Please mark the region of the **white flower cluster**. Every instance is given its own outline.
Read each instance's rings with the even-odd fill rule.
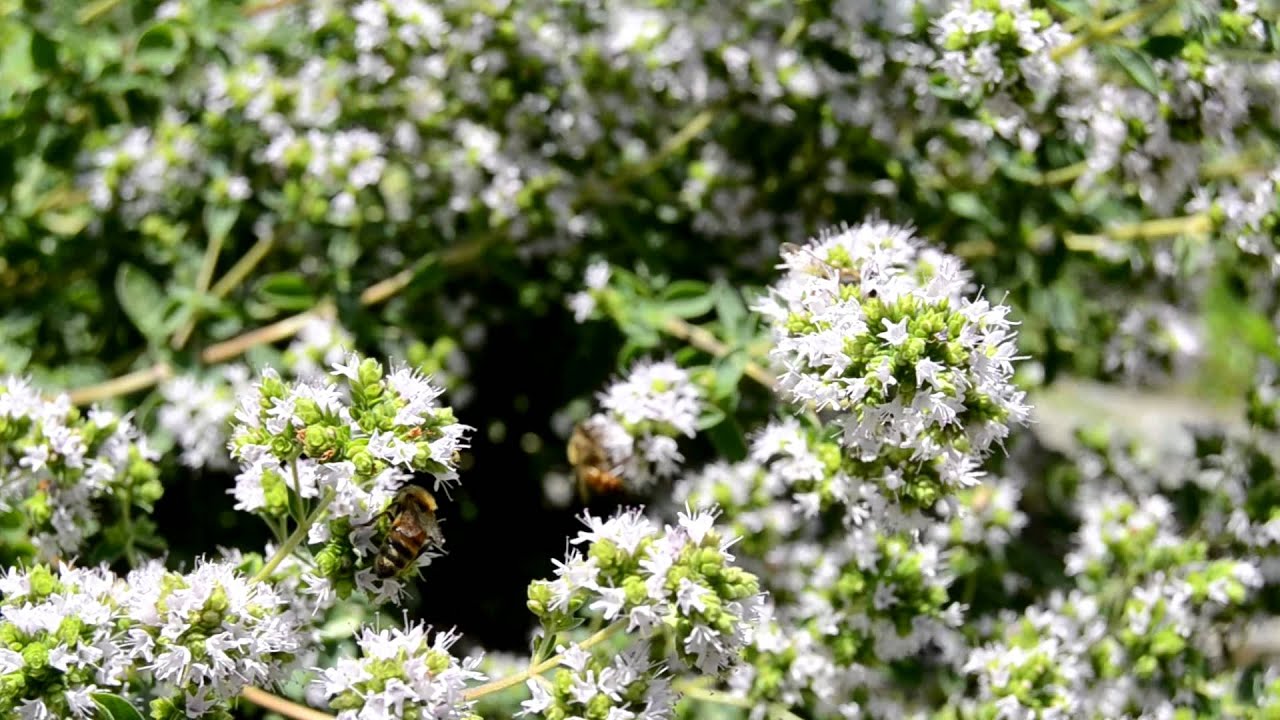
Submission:
[[[31,539],[40,558],[46,560],[75,555],[102,526],[101,505],[108,501],[148,507],[163,494],[153,462],[158,456],[128,418],[95,407],[82,416],[65,394],[47,400],[25,379],[10,376],[0,381],[0,510],[20,510],[30,523]]]
[[[935,23],[933,29],[936,44],[943,49],[935,65],[963,96],[978,96],[1005,90],[1011,82],[1024,81],[1036,101],[1055,91],[1062,69],[1050,52],[1070,41],[1070,36],[1043,10],[1033,9],[1026,0],[957,0]]]
[[[314,315],[304,325],[286,349],[283,358],[285,366],[294,377],[306,380],[323,382],[333,366],[346,359],[354,344],[354,338],[336,319]]]
[[[577,645],[566,648],[561,645],[555,649],[562,656],[561,667],[549,684],[529,679],[527,683],[531,698],[522,702],[520,714],[544,717],[562,713],[567,717],[601,716],[613,720],[666,720],[673,717],[677,694],[672,690],[669,679],[663,676],[646,654],[646,645],[636,644],[604,660]]]
[[[459,662],[449,650],[459,637],[453,632],[436,632],[429,638],[429,628],[418,623],[403,629],[376,630],[365,628],[357,639],[361,657],[339,659],[334,667],[325,669],[316,682],[340,720],[466,720],[475,716],[471,711],[473,703],[463,697],[468,684],[485,680],[485,675],[477,670],[480,659],[474,656]]]
[[[576,322],[582,323],[589,319],[595,312],[598,305],[598,293],[607,287],[611,274],[611,269],[608,263],[603,261],[596,261],[589,265],[585,271],[584,280],[585,289],[571,295],[568,299],[568,305],[574,316]]]
[[[153,128],[141,127],[120,132],[115,144],[94,152],[82,180],[95,207],[105,210],[118,203],[125,217],[136,222],[164,208],[176,188],[196,189],[205,178],[204,168],[209,165],[201,145],[197,126],[191,124],[186,114],[168,107]],[[247,197],[248,189],[242,177],[230,189],[241,200]]]
[[[973,649],[964,668],[978,678],[980,690],[977,700],[963,702],[971,711],[975,704],[993,708],[1006,717],[1170,717],[1179,706],[1193,706],[1197,701],[1218,704],[1231,701],[1239,678],[1226,668],[1221,638],[1233,611],[1238,611],[1249,592],[1260,585],[1261,579],[1250,565],[1229,560],[1185,566],[1171,573],[1157,572],[1148,576],[1117,601],[1110,593],[1090,594],[1078,591],[1052,597],[1047,607],[1034,606],[1007,627],[1004,640]],[[1194,694],[1174,689],[1185,684],[1188,676],[1196,678]]]
[[[120,601],[129,628],[122,643],[129,656],[161,691],[168,689],[174,709],[195,718],[223,707],[247,685],[272,686],[286,677],[299,647],[300,635],[290,601],[269,584],[248,580],[226,562],[203,562],[187,575],[166,570],[156,561],[130,573],[126,581],[130,592]]]
[[[160,407],[157,418],[160,429],[172,436],[180,449],[179,460],[185,467],[228,470],[234,467],[227,451],[230,433],[230,422],[236,407],[236,398],[250,383],[249,371],[246,366],[238,364],[224,367],[220,378],[201,378],[192,374],[177,376],[161,384],[159,389],[165,404]]]
[[[243,392],[231,440],[232,454],[242,467],[231,493],[237,498],[236,508],[275,518],[292,513],[296,502],[323,502],[326,516],[308,527],[310,544],[327,543],[319,558],[319,575],[312,578],[315,592],[330,592],[337,580],[340,593],[350,592],[352,585],[383,600],[399,597],[404,584],[395,578],[378,578],[369,563],[380,547],[374,520],[386,510],[402,485],[415,473],[427,473],[434,477],[435,489],[448,488],[457,482],[457,463],[471,429],[455,420],[451,410],[436,403],[442,391],[417,371],[399,366],[386,375],[380,363],[351,353],[330,372],[341,384],[314,379],[285,384],[273,370],[264,371],[260,383]],[[427,551],[415,559],[414,568],[427,564],[433,555]]]
[[[772,597],[765,618],[746,652],[747,662],[732,674],[729,688],[741,699],[762,706],[777,702],[787,707],[808,707],[821,716],[892,718],[908,714],[887,663],[913,663],[930,654],[954,668],[964,661],[965,647],[959,636],[965,609],[950,595],[955,577],[952,554],[962,547],[972,556],[989,531],[993,542],[1008,541],[1009,528],[1000,536],[1000,522],[1016,528],[1026,521],[1012,507],[1017,495],[1002,484],[980,486],[960,494],[950,522],[896,503],[878,484],[859,479],[838,441],[821,440],[821,431],[805,429],[796,419],[773,422],[753,438],[748,459],[734,464],[716,463],[676,484],[674,499],[698,506],[721,505],[728,525],[745,539],[739,549],[745,567],[757,573]],[[974,509],[972,495],[985,492],[992,505]]]
[[[630,368],[626,376],[610,384],[598,397],[602,411],[584,420],[584,426],[599,439],[615,470],[635,490],[647,489],[660,479],[674,477],[681,468],[684,458],[678,447],[677,437],[694,437],[698,419],[704,408],[704,392],[692,379],[689,372],[667,359],[666,361],[641,361]]]
[[[1280,226],[1280,165],[1263,174],[1249,174],[1234,183],[1223,183],[1214,194],[1201,187],[1187,206],[1187,210],[1193,212],[1207,212],[1214,221],[1218,232],[1226,238],[1232,239],[1238,248],[1247,253],[1260,256],[1271,262],[1273,274],[1280,273],[1280,252],[1276,240],[1276,228]]]
[[[1012,384],[1015,338],[1006,306],[963,297],[969,281],[958,259],[927,247],[906,228],[874,221],[824,233],[807,245],[784,252],[784,275],[756,307],[772,324],[776,345],[771,355],[782,369],[781,385],[795,402],[838,413],[844,430],[842,442],[856,458],[893,474],[910,462],[930,469],[937,481],[908,483],[902,491],[918,504],[932,505],[955,489],[976,483],[976,466],[993,445],[1007,437],[1010,426],[1025,423],[1029,415],[1024,393]],[[903,486],[900,476],[882,480],[890,491]]]
[[[1079,504],[1082,520],[1074,548],[1066,557],[1066,571],[1071,575],[1081,575],[1104,580],[1113,570],[1115,564],[1132,542],[1138,542],[1150,551],[1177,547],[1186,541],[1177,531],[1173,516],[1173,506],[1163,495],[1153,494],[1136,500],[1119,491],[1097,491],[1084,494]]]
[[[677,524],[662,528],[636,510],[629,510],[605,520],[586,514],[583,520],[589,527],[572,541],[576,545],[588,544],[586,554],[573,550],[563,562],[558,562],[554,581],[535,581],[530,587],[530,608],[548,625],[556,627],[560,621],[586,609],[608,621],[624,621],[634,638],[652,641],[660,649],[657,638],[671,632],[677,665],[691,667],[703,674],[716,675],[731,666],[750,639],[762,599],[754,577],[731,564],[735,558],[727,551],[733,540],[723,538],[713,527],[715,516],[712,512],[680,512]]]
[[[225,715],[226,706],[248,685],[271,687],[284,679],[298,647],[298,633],[288,600],[264,583],[249,581],[226,563],[203,562],[187,575],[169,571],[152,562],[120,578],[105,569],[59,567],[55,573],[40,565],[27,570],[9,569],[0,582],[0,633],[8,649],[0,650],[0,668],[6,681],[0,693],[0,707],[8,718],[98,717],[92,695],[98,691],[118,692],[136,704],[135,688],[140,687],[151,702],[152,716],[161,720]]]

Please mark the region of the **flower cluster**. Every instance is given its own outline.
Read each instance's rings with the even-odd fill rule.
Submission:
[[[597,295],[607,287],[612,272],[607,262],[597,261],[588,266],[584,275],[584,290],[575,293],[569,297],[568,304],[574,315],[575,320],[580,323],[584,322],[594,314],[599,304]]]
[[[231,440],[232,452],[242,468],[231,491],[240,509],[259,514],[272,523],[290,516],[305,526],[310,544],[325,544],[317,553],[317,592],[337,591],[342,597],[357,588],[385,599],[398,596],[403,584],[394,578],[378,579],[370,564],[379,547],[378,532],[388,530],[374,521],[387,510],[400,487],[416,472],[432,475],[436,491],[457,483],[456,465],[470,428],[455,421],[451,410],[436,403],[441,391],[416,371],[402,367],[385,374],[381,363],[352,354],[334,365],[331,376],[340,382],[302,380],[286,385],[275,371],[264,371],[261,382],[243,394]],[[401,572],[430,562],[431,553],[424,553]],[[309,516],[297,508],[314,502]]]
[[[573,550],[563,562],[557,562],[556,579],[536,581],[530,585],[528,606],[546,628],[572,627],[576,615],[586,612],[610,622],[623,622],[633,635],[650,641],[656,649],[664,647],[660,639],[669,638],[678,664],[708,675],[719,674],[732,665],[738,652],[749,642],[761,599],[757,578],[732,564],[735,557],[727,552],[732,540],[725,539],[712,527],[716,516],[710,512],[680,513],[678,523],[661,528],[635,509],[606,520],[585,515],[588,530],[580,533],[572,543],[587,545],[585,554]]]
[[[1275,238],[1277,227],[1280,227],[1280,165],[1263,174],[1247,175],[1235,183],[1227,183],[1220,187],[1214,196],[1202,190],[1186,205],[1191,212],[1207,212],[1216,232],[1225,238],[1232,239],[1237,247],[1247,253],[1260,256],[1270,261],[1273,273],[1280,272],[1280,252],[1277,248]]]
[[[1015,103],[1035,104],[1043,101],[1056,90],[1062,69],[1051,53],[1070,41],[1070,36],[1056,23],[1046,9],[1033,9],[1026,0],[961,0],[952,4],[934,25],[935,38],[942,51],[935,64],[950,85],[963,97],[974,99],[1005,92],[1014,96],[1006,100],[1013,108]]]
[[[227,453],[230,431],[230,421],[236,408],[237,394],[249,386],[249,369],[242,365],[234,365],[225,369],[221,378],[203,378],[193,375],[180,375],[162,384],[159,390],[166,403],[159,410],[157,419],[161,430],[171,435],[180,450],[179,459],[185,467],[229,470],[235,467]]]
[[[686,370],[668,361],[642,361],[634,365],[624,377],[612,383],[597,397],[602,410],[583,421],[583,428],[595,438],[608,458],[608,465],[634,490],[644,490],[660,479],[669,478],[677,474],[684,459],[678,447],[677,437],[693,437],[704,403],[704,393]]]
[[[479,657],[459,661],[449,650],[459,637],[452,632],[437,632],[429,637],[429,628],[415,623],[405,629],[376,630],[365,628],[357,639],[361,657],[339,659],[334,667],[325,669],[316,682],[339,720],[376,720],[393,717],[409,720],[469,720],[476,717],[471,710],[473,703],[465,699],[464,691],[470,683],[484,680],[486,676],[477,670]]]
[[[131,590],[121,603],[128,630],[123,643],[128,653],[152,681],[162,696],[152,702],[152,716],[159,720],[225,713],[225,706],[247,685],[274,685],[286,676],[300,639],[290,600],[266,583],[245,578],[229,563],[205,562],[186,575],[165,570],[158,564],[150,564],[131,573],[126,581]]]
[[[606,659],[591,653],[576,645],[568,648],[556,647],[562,659],[560,668],[546,684],[530,679],[527,684],[532,698],[523,702],[521,714],[541,717],[624,718],[631,720],[666,720],[672,717],[677,694],[671,689],[669,680],[657,671],[654,663],[646,656],[644,644],[637,644]]]
[[[926,507],[975,482],[976,462],[1008,434],[1010,426],[1024,423],[1030,414],[1022,392],[1012,384],[1015,339],[1006,306],[964,298],[968,277],[956,258],[928,248],[904,228],[876,221],[824,233],[807,245],[783,254],[785,273],[756,308],[771,322],[777,343],[772,356],[783,369],[781,384],[795,402],[842,414],[842,444],[891,492]],[[906,479],[900,471],[910,463],[922,467]]]
[[[83,415],[64,394],[48,400],[25,379],[10,377],[0,381],[0,510],[19,513],[28,527],[35,556],[45,560],[74,557],[85,548],[86,540],[108,526],[112,548],[123,553],[118,532],[133,533],[135,528],[111,528],[126,522],[131,508],[150,509],[163,492],[154,462],[159,457],[129,419],[105,410],[92,409]],[[103,513],[114,510],[114,518]]]
[[[121,617],[120,602],[126,591],[118,579],[107,572],[90,568],[72,568],[62,565],[55,572],[40,564],[25,571],[10,568],[0,580],[0,643],[0,708],[6,716],[79,718],[85,720],[97,716],[92,694],[106,688],[117,687],[124,681],[122,669],[129,664],[118,644],[118,631],[109,620]]]
[[[288,600],[266,584],[247,579],[227,563],[204,562],[187,575],[166,570],[153,562],[119,578],[105,569],[36,566],[28,570],[10,569],[0,582],[0,633],[7,648],[0,652],[0,708],[8,715],[35,718],[58,717],[97,718],[94,695],[100,692],[120,693],[132,703],[150,697],[151,718],[166,720],[185,718],[232,718],[227,706],[248,685],[271,687],[283,680],[298,647],[298,633]]]
[[[300,330],[283,354],[282,361],[293,376],[305,380],[323,382],[333,366],[345,360],[354,343],[350,333],[335,320],[327,317],[312,317]]]

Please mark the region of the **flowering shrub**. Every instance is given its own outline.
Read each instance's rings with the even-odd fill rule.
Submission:
[[[0,2],[0,560],[0,716],[34,720],[577,718],[584,720],[883,718],[995,719],[1280,717],[1275,615],[1280,612],[1280,341],[1280,33],[1275,2],[952,0],[834,4],[338,0]]]

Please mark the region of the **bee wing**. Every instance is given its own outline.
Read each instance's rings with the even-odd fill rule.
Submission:
[[[415,510],[417,523],[423,530],[430,544],[437,548],[442,548],[445,540],[441,529],[439,521],[435,513],[427,508],[421,507],[416,507]]]

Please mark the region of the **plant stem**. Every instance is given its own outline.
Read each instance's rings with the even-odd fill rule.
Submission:
[[[228,270],[226,274],[215,283],[210,291],[210,295],[215,298],[221,299],[241,284],[245,278],[270,251],[274,244],[274,240],[268,236],[267,238],[261,238]]]
[[[751,710],[757,707],[757,703],[746,698],[739,697],[720,691],[704,688],[685,681],[679,681],[673,684],[674,689],[690,699]],[[800,716],[779,704],[768,705],[768,717],[778,720],[804,720]]]
[[[77,405],[83,405],[154,386],[171,375],[171,369],[167,363],[162,362],[147,368],[132,372],[95,385],[78,389],[69,393],[71,401]]]
[[[1162,218],[1115,226],[1106,229],[1100,234],[1082,234],[1068,233],[1063,239],[1069,248],[1087,248],[1100,246],[1108,239],[1120,240],[1153,239],[1186,234],[1203,234],[1212,230],[1212,221],[1206,212],[1193,215],[1169,218]]]
[[[1085,173],[1088,169],[1088,162],[1083,160],[1067,166],[1044,172],[1039,179],[1039,184],[1043,186],[1057,185],[1071,182],[1077,179]]]
[[[534,654],[531,658],[530,667],[531,667],[542,661],[555,647],[555,641],[559,633],[549,633],[544,635],[539,641]]]
[[[295,0],[265,0],[265,1],[250,5],[244,8],[243,13],[246,17],[253,17],[268,12],[286,7],[297,1]]]
[[[676,338],[687,342],[694,347],[718,358],[726,357],[732,350],[711,333],[700,327],[691,324],[680,318],[673,316],[664,321],[661,330]],[[748,362],[743,373],[770,391],[776,390],[777,380],[768,370],[753,362]]]
[[[263,567],[251,578],[250,583],[265,581],[277,567],[305,541],[311,527],[318,519],[335,497],[334,491],[330,489],[306,518],[294,531],[276,551]]]
[[[226,274],[215,283],[207,295],[214,299],[221,299],[237,287],[269,252],[274,242],[268,237],[259,239],[244,256],[239,259]],[[182,349],[195,327],[196,317],[194,311],[174,336],[174,349]],[[202,276],[202,280],[198,284],[198,290],[203,292],[211,280]],[[209,267],[210,276],[213,270]]]
[[[293,487],[297,502],[296,517],[297,522],[303,523],[305,514],[305,501],[302,495],[300,480],[298,469],[297,456],[290,460],[290,467],[293,483]],[[289,503],[293,512],[293,503]]]
[[[1152,17],[1157,17],[1174,4],[1172,0],[1155,0],[1142,4],[1134,9],[1116,16],[1095,27],[1086,28],[1084,32],[1078,34],[1070,41],[1051,51],[1050,56],[1054,61],[1061,61],[1089,43],[1109,37],[1132,25]]]
[[[689,698],[700,701],[748,709],[755,708],[755,703],[747,699],[734,696],[724,692],[700,687],[681,682],[673,683],[673,689]]]
[[[299,332],[311,321],[331,317],[334,310],[332,303],[323,301],[311,310],[299,313],[266,326],[245,333],[225,341],[208,346],[200,355],[201,361],[207,364],[217,364],[236,357],[257,346],[271,343],[291,337]]]
[[[197,295],[204,294],[210,285],[225,238],[225,233],[213,233],[208,239],[205,252],[196,281],[195,291]],[[171,340],[171,347],[179,351],[186,343],[195,327],[198,308],[192,305],[187,319],[183,324],[174,334]]]
[[[241,697],[249,702],[293,720],[333,720],[335,716],[296,703],[253,686],[242,689]]]
[[[334,311],[333,303],[323,300],[314,308],[206,347],[200,355],[200,362],[209,365],[217,364],[239,356],[254,347],[282,340],[293,336],[314,319],[330,316]],[[366,288],[359,297],[360,305],[367,306],[380,304],[404,290],[422,270],[437,262],[445,267],[466,264],[478,258],[495,240],[491,237],[485,237],[425,255],[418,262]],[[81,405],[149,388],[171,375],[171,370],[165,362],[97,384],[73,390],[69,393],[73,404]]]
[[[83,7],[76,13],[76,22],[83,25],[91,23],[101,16],[113,10],[116,6],[120,4],[120,0],[98,0],[98,1]]]
[[[538,663],[525,670],[503,678],[486,683],[470,689],[464,693],[464,699],[473,700],[518,685],[559,665],[564,659],[564,654],[558,654]],[[577,645],[583,649],[587,649],[606,640],[626,627],[627,620],[618,620],[594,634]]]

